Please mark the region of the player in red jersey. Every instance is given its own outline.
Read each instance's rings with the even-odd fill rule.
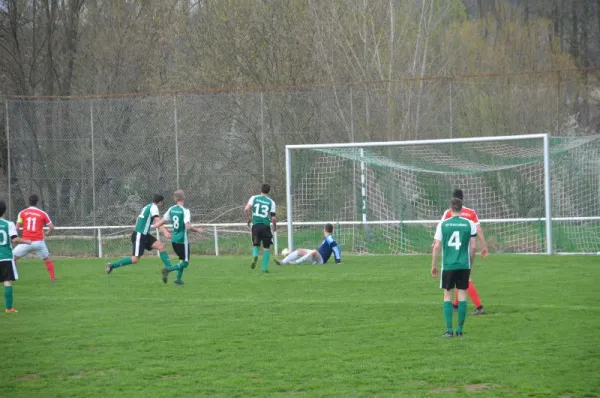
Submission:
[[[482,258],[486,258],[488,253],[487,245],[476,211],[467,207],[463,207],[461,211],[461,217],[471,220],[476,225],[477,233],[481,246],[481,252]],[[486,313],[479,297],[478,292],[470,278],[467,290],[468,295],[476,306],[476,310],[471,315],[481,315]],[[463,193],[461,189],[455,189],[452,196],[453,198],[457,198],[463,201]],[[442,217],[442,221],[452,217],[452,212],[448,208]],[[458,308],[458,298],[456,297],[453,305],[455,309]]]
[[[54,265],[51,259],[46,245],[44,240],[44,236],[50,236],[54,228],[54,226],[47,213],[36,207],[39,199],[36,194],[29,196],[29,207],[21,211],[18,215],[16,226],[18,231],[22,226],[23,230],[22,235],[24,239],[31,241],[31,245],[21,244],[17,245],[13,251],[15,261],[31,252],[35,253],[44,261],[52,282],[55,282],[55,276]],[[44,232],[44,226],[48,226],[48,231]]]

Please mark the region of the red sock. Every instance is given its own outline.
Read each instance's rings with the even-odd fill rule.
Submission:
[[[458,299],[458,294],[456,291],[455,296],[455,298],[453,304],[454,307],[458,307],[459,300]]]
[[[469,296],[473,302],[476,308],[482,307],[481,302],[477,290],[473,283],[469,281],[467,292]]]
[[[44,261],[48,272],[50,276],[51,280],[55,280],[54,264],[53,264],[52,260],[48,259]]]

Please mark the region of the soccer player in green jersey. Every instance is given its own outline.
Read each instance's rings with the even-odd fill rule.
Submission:
[[[442,270],[440,286],[444,291],[444,300],[443,311],[447,329],[443,337],[453,337],[453,318],[452,291],[456,286],[459,303],[458,308],[458,326],[456,330],[456,336],[463,336],[463,327],[466,317],[467,308],[466,295],[466,290],[469,284],[470,270],[475,253],[477,230],[475,225],[471,220],[461,217],[462,199],[452,198],[450,208],[453,217],[440,222],[437,227],[435,235],[431,269],[431,275],[435,278],[439,277],[437,267],[440,251],[442,249]]]
[[[161,259],[166,268],[173,267],[163,244],[149,233],[151,227],[159,228],[165,237],[168,239],[172,236],[163,225],[159,225],[153,224],[154,219],[159,217],[159,207],[162,207],[164,199],[163,195],[155,194],[152,202],[145,206],[141,211],[137,218],[136,225],[131,238],[133,249],[133,255],[122,258],[114,262],[110,262],[106,264],[105,269],[106,274],[110,274],[114,269],[131,264],[136,264],[145,251],[158,250]]]
[[[6,205],[4,201],[0,200],[0,277],[4,285],[5,309],[5,313],[14,313],[19,312],[13,306],[13,291],[12,282],[18,279],[18,275],[14,259],[12,245],[16,243],[21,244],[31,244],[31,241],[22,239],[18,235],[16,227],[14,223],[1,218],[4,214],[6,210]]]
[[[253,247],[252,252],[253,260],[250,267],[254,269],[257,263],[261,242],[263,246],[262,273],[268,273],[268,267],[270,256],[270,248],[272,241],[271,222],[273,225],[273,231],[276,231],[276,207],[275,203],[268,195],[270,191],[270,184],[263,184],[261,187],[261,194],[253,196],[250,198],[245,207],[245,211],[248,217],[248,226],[252,225],[252,237]]]
[[[172,246],[174,251],[181,261],[172,267],[163,269],[163,280],[166,284],[168,277],[168,272],[177,271],[177,276],[175,282],[178,285],[183,285],[182,277],[184,269],[188,267],[190,252],[189,248],[188,231],[203,233],[203,229],[195,227],[191,225],[191,213],[184,205],[185,196],[183,190],[178,190],[174,192],[174,200],[176,204],[168,209],[163,216],[163,219],[156,225],[162,225],[167,222],[171,222],[173,227],[172,240]]]

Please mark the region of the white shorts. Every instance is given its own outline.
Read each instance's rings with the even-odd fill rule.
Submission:
[[[314,251],[316,252],[316,254],[313,258],[312,264],[315,265],[320,265],[324,264],[323,261],[323,259],[318,251]]]
[[[40,241],[33,241],[30,245],[24,244],[18,244],[13,250],[13,255],[16,257],[24,257],[30,253],[34,253],[38,255],[42,259],[49,258],[49,252],[44,240]]]

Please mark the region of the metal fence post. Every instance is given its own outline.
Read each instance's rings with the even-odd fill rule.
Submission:
[[[102,228],[98,228],[97,230],[98,244],[98,257],[101,258],[103,257],[102,237],[101,229]]]
[[[94,120],[93,103],[90,99],[90,120],[91,142],[91,152],[92,174],[92,205],[93,225],[96,226],[96,191],[95,170],[96,166],[95,165],[95,158],[94,135]]]
[[[8,99],[5,100],[6,124],[6,132],[7,154],[7,165],[8,183],[7,181],[8,187],[8,218],[12,219],[12,198],[11,175],[11,166],[10,135],[9,128],[10,130],[9,117],[9,112]]]
[[[219,252],[218,235],[217,226],[215,225],[213,226],[214,230],[214,238],[215,244],[214,242],[215,254],[217,256],[219,256]]]
[[[263,184],[265,181],[265,142],[264,119],[264,94],[262,91],[260,94],[260,112],[261,122],[260,120],[261,126],[261,144],[262,164],[262,178]]]
[[[173,98],[174,120],[174,125],[175,145],[175,149],[176,171],[176,186],[179,191],[180,188],[180,162],[179,158],[178,137],[178,127],[177,104],[177,95],[174,95]]]

